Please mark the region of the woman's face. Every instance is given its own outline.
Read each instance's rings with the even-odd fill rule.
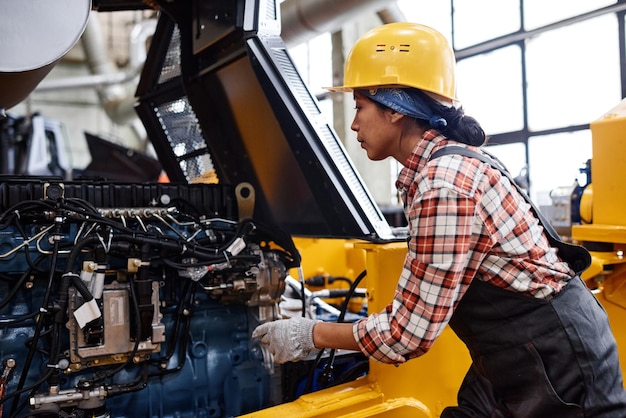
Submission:
[[[355,106],[356,111],[354,119],[350,128],[356,132],[358,141],[366,152],[369,159],[376,161],[392,156],[397,148],[397,143],[400,134],[398,124],[391,123],[391,110],[379,107],[376,103],[357,92],[354,92]]]

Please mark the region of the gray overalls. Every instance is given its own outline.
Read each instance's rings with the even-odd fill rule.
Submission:
[[[610,329],[605,311],[578,276],[550,301],[540,299],[505,290],[475,279],[459,304],[450,322],[452,328],[469,349],[473,363],[462,384],[458,396],[459,407],[447,408],[441,418],[466,417],[513,417],[536,418],[601,417],[626,418],[626,399],[615,341]]]
[[[626,398],[615,340],[610,328],[607,313],[577,274],[559,293],[549,300],[536,298],[496,287],[475,278],[458,305],[449,323],[451,327],[468,348],[473,362],[458,392],[458,406],[446,408],[442,413],[441,418],[475,417],[556,418],[585,417],[612,418],[626,418]],[[551,245],[558,248],[560,256],[578,275],[590,265],[590,255],[584,248],[562,242],[554,230],[526,195],[520,190],[543,225]],[[455,146],[444,148],[434,153],[431,159],[446,154],[459,154],[489,163],[514,182],[504,168],[485,156],[468,149]]]

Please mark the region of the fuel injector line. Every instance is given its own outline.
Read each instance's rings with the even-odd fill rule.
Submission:
[[[47,308],[53,280],[55,276],[56,264],[58,252],[58,241],[55,241],[54,246],[54,253],[48,279],[46,291],[41,309],[41,315],[37,318],[35,330],[33,335],[33,339],[26,358],[23,364],[24,364],[16,390],[17,393],[23,388],[27,378],[29,370],[36,352],[39,339],[44,326],[46,313],[48,314]],[[54,355],[58,352],[58,344],[59,340],[57,335],[55,338],[53,335],[53,345],[57,345],[52,347]],[[13,399],[11,410],[13,414],[15,412],[19,402],[19,395]],[[51,369],[49,375],[51,375],[53,371]]]

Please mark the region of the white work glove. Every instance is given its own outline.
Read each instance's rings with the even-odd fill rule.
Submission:
[[[314,345],[313,338],[313,328],[318,321],[301,317],[292,317],[262,324],[255,329],[252,334],[252,338],[260,338],[262,344],[268,345],[268,349],[274,356],[274,362],[281,364],[290,361],[298,361],[307,357],[312,353],[318,351]]]

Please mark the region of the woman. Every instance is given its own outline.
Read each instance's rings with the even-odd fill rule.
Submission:
[[[469,348],[473,361],[458,393],[458,406],[446,408],[441,417],[626,417],[626,400],[615,342],[604,310],[577,275],[587,267],[588,253],[581,248],[565,244],[550,236],[551,227],[544,222],[506,174],[479,149],[486,137],[478,122],[464,114],[454,95],[454,54],[443,36],[429,27],[407,23],[393,23],[370,30],[355,44],[346,62],[344,85],[331,91],[352,91],[357,106],[352,128],[371,161],[394,157],[404,166],[396,182],[410,229],[409,249],[393,300],[385,309],[353,324],[325,323],[299,317],[260,325],[252,335],[268,345],[277,362],[296,361],[321,348],[356,349],[383,363],[400,363],[425,354],[447,324]]]

